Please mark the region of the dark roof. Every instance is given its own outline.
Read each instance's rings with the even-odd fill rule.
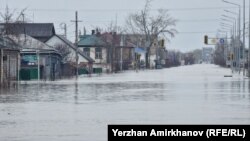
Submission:
[[[77,47],[71,42],[63,36],[59,35],[54,35],[57,37],[67,44],[69,46],[75,50],[77,50]],[[82,51],[78,50],[78,53],[83,57],[90,62],[95,62],[92,58],[84,54]]]
[[[4,24],[6,23],[1,23],[0,25],[4,25],[5,31],[6,29],[6,34],[26,34],[43,42],[44,42],[52,36],[55,35],[55,31],[54,24],[52,23],[12,23]]]

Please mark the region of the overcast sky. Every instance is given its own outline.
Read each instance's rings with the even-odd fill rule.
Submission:
[[[0,0],[0,6],[2,12],[8,3],[9,8],[19,10],[27,7],[26,17],[32,22],[54,22],[57,34],[61,34],[64,32],[60,27],[60,23],[66,23],[68,27],[68,36],[73,42],[74,38],[74,24],[69,21],[74,20],[75,16],[74,15],[76,10],[78,10],[80,20],[84,21],[78,25],[81,30],[85,26],[89,34],[93,27],[106,27],[111,21],[115,22],[117,17],[117,25],[124,26],[124,20],[131,12],[135,12],[143,8],[145,0]],[[183,51],[188,51],[205,47],[203,43],[203,38],[205,34],[209,35],[211,37],[215,37],[221,21],[220,20],[222,14],[226,14],[223,9],[228,9],[237,12],[237,8],[231,5],[224,3],[220,0],[153,0],[152,5],[153,12],[160,8],[169,9],[170,14],[179,21],[177,24],[176,29],[180,32],[175,38],[171,40],[171,43],[167,43],[167,48]],[[244,0],[227,0],[229,1],[242,4]]]

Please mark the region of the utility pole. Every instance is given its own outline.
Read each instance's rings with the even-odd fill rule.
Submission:
[[[155,69],[158,69],[159,64],[158,63],[158,47],[159,49],[158,45],[159,47],[158,38],[159,35],[157,34],[156,37],[155,41],[156,39],[156,57],[155,66],[156,64]],[[158,33],[158,28],[156,28],[156,30]]]
[[[4,56],[3,58],[4,52],[3,54],[4,50],[2,49],[0,49],[1,53],[0,57],[1,56],[0,62],[1,60],[0,64],[1,62],[1,66],[0,70],[1,68],[0,79],[0,84],[2,87],[3,81],[3,73],[4,75],[3,70],[4,72],[3,66],[3,62]]]
[[[249,43],[248,56],[248,77],[250,77],[250,21],[249,23],[249,29],[248,27],[249,31],[248,34],[249,32]],[[250,9],[249,8],[249,13],[250,13]],[[250,14],[249,15],[249,20],[250,18]],[[249,1],[249,5],[250,7],[250,3]]]
[[[239,32],[239,38],[238,36],[239,40],[238,38],[239,45],[238,50],[239,59],[238,57],[238,65],[239,73],[240,75],[241,67],[241,60],[240,62],[241,58],[241,6],[239,6],[239,20],[238,18],[239,22],[238,20],[239,24],[238,22],[239,26],[238,24],[239,28],[238,26],[239,30],[238,28]]]
[[[79,72],[78,74],[79,69],[78,71],[79,65],[78,67],[79,63],[78,65],[79,58],[78,53],[78,23],[83,21],[79,21],[78,18],[78,11],[76,11],[75,14],[75,20],[70,22],[75,22],[75,39],[76,53],[76,79],[78,79]]]
[[[37,52],[37,65],[38,75],[37,73],[38,77],[38,83],[40,80],[40,57],[39,50],[37,50],[36,54]]]
[[[121,48],[120,52],[121,50],[120,54],[121,52],[120,59],[120,71],[123,71],[123,53],[124,39],[124,35],[121,35],[121,46],[120,44]]]
[[[243,76],[247,76],[245,74],[245,12],[246,14],[245,9],[245,0],[243,0],[243,55],[242,53],[243,59]]]
[[[247,75],[246,74],[245,67],[245,33],[246,27],[245,23],[246,19],[246,11],[245,10],[246,6],[244,5],[246,5],[246,1],[244,0],[243,1],[243,49],[242,54],[243,58],[242,56],[243,60],[243,76]]]

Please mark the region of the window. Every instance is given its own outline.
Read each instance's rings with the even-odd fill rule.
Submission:
[[[90,57],[90,48],[83,48],[83,51],[85,55]]]
[[[95,59],[102,59],[102,48],[95,48]]]

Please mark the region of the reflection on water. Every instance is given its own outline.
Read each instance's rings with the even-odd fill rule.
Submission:
[[[78,101],[83,102],[114,101],[112,102],[125,101],[129,101],[140,100],[144,101],[159,100],[164,100],[167,95],[168,91],[167,86],[169,85],[162,83],[134,82],[129,82],[107,83],[93,83],[89,84],[76,82],[69,82],[68,84],[62,83],[64,84],[57,84],[57,82],[23,85],[21,84],[18,89],[2,89],[0,95],[0,102],[2,103],[6,102],[10,103],[15,102],[13,103],[36,102],[66,102],[78,104]],[[74,97],[74,102],[72,101],[71,97]]]
[[[22,83],[16,88],[4,89],[0,89],[0,140],[13,140],[17,139],[24,140],[79,140],[83,139],[90,140],[106,140],[106,128],[107,124],[186,124],[190,123],[193,124],[250,124],[250,84],[248,80],[236,75],[232,78],[224,78],[223,75],[230,74],[230,70],[217,67],[213,65],[195,65],[169,69],[152,71],[129,72],[111,75],[104,75],[96,77],[83,77],[78,80],[64,80],[53,82],[44,82],[38,83],[34,82]]]

